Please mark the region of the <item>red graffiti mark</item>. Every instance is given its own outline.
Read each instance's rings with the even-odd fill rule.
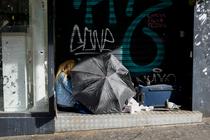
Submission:
[[[151,28],[166,28],[167,26],[165,21],[166,19],[166,15],[163,13],[155,13],[148,16],[148,26]]]

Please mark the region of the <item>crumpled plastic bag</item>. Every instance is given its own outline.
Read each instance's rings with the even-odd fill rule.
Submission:
[[[141,111],[150,111],[154,109],[154,106],[147,106],[139,105],[139,104],[134,98],[130,98],[128,101],[127,105],[124,106],[123,112],[125,113],[129,113],[133,114],[137,113]]]

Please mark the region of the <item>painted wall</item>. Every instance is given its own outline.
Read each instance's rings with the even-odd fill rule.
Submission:
[[[210,6],[210,2],[207,0],[206,1],[200,0],[196,5],[195,9],[194,24],[194,49],[193,70],[193,110],[198,110],[204,113],[205,116],[210,116],[210,108],[209,110],[210,104],[210,97],[209,99],[210,91],[210,74],[209,76],[210,70],[210,55],[209,57],[210,51],[210,32],[209,34],[210,26],[210,21],[209,17],[210,11],[209,12]]]
[[[102,0],[71,0],[73,1],[65,0],[61,2],[57,0],[55,6],[56,4],[56,65],[69,58],[84,59],[91,56],[110,51],[114,53],[129,70],[133,77],[135,83],[140,83],[145,85],[148,83],[153,84],[164,83],[173,85],[178,92],[177,96],[183,96],[180,98],[189,98],[190,103],[192,76],[192,21],[192,1],[186,0]]]

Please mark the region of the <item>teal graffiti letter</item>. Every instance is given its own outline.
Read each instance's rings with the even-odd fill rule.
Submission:
[[[101,2],[102,1],[104,0],[87,0],[86,14],[85,17],[85,23],[90,24],[94,23],[93,22],[92,15],[92,10],[93,6],[94,6]]]
[[[93,6],[94,6],[101,2],[103,0],[87,0],[87,5],[85,19],[85,23],[90,24],[94,23],[93,22],[92,16],[93,16],[92,10]],[[116,24],[116,18],[114,6],[114,2],[113,0],[109,0],[109,23],[112,24]]]
[[[116,24],[116,18],[115,11],[114,4],[113,0],[109,0],[109,23],[112,24]]]
[[[134,1],[136,0],[129,0],[127,6],[126,11],[126,15],[130,17],[130,15],[131,17],[133,13],[133,9]]]
[[[147,65],[141,66],[143,65],[139,65],[133,62],[129,49],[130,47],[132,35],[136,28],[143,19],[148,16],[152,13],[159,10],[166,8],[172,5],[172,4],[171,0],[160,0],[161,3],[160,3],[149,8],[145,10],[145,11],[135,18],[135,19],[128,28],[124,36],[121,47],[122,51],[122,61],[125,66],[128,67],[131,72],[151,72],[154,67],[158,67],[163,59],[164,47],[160,38],[155,32],[148,28],[143,28],[143,32],[148,36],[152,38],[152,40],[156,43],[157,51],[157,55],[154,60],[154,61]]]
[[[73,5],[75,9],[79,9],[81,5],[81,2],[83,1],[79,0],[74,0],[73,3]]]

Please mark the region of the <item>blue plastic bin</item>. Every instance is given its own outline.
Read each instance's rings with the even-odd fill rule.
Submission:
[[[163,84],[159,84],[155,85],[145,86],[139,85],[139,91],[138,96],[142,96],[140,97],[141,99],[141,103],[145,106],[163,107],[165,107],[166,100],[169,99],[170,99],[171,95],[172,95],[172,91],[173,89],[171,85]]]

